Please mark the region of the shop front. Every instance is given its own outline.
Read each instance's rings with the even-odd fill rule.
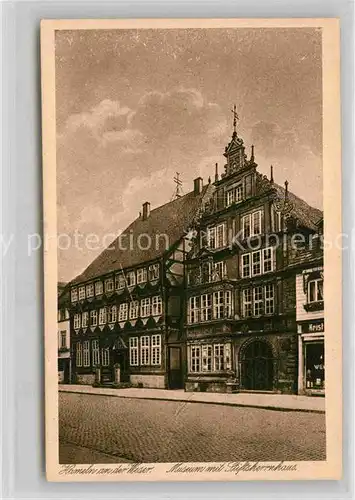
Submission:
[[[298,325],[299,333],[299,394],[314,395],[324,395],[325,391],[325,363],[324,340],[324,319],[316,321],[303,323]]]

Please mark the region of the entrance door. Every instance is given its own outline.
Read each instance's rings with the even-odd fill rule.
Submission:
[[[266,342],[260,341],[254,341],[246,347],[243,353],[241,365],[242,371],[242,387],[247,390],[273,390],[273,359],[271,347]]]
[[[181,351],[180,347],[169,347],[169,389],[179,389],[183,387],[183,380],[181,366]]]

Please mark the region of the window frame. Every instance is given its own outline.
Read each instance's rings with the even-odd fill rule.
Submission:
[[[89,340],[85,340],[83,343],[83,367],[85,367],[86,368],[91,366],[90,363],[90,342]]]
[[[213,354],[214,372],[217,372],[224,371],[224,344],[218,343],[220,344],[213,344]]]
[[[324,279],[322,278],[312,278],[314,279],[310,279],[307,283],[307,304],[312,304],[325,301],[324,300]],[[313,285],[314,283],[314,286],[315,300],[310,300],[311,296],[311,285]],[[322,288],[321,297],[322,298],[319,298],[319,294],[318,283],[321,283]]]
[[[129,319],[137,319],[139,316],[140,305],[139,300],[131,300],[129,304]]]
[[[154,295],[151,299],[151,315],[154,316],[161,316],[162,314],[163,308],[162,297],[159,295],[155,296]]]
[[[258,236],[262,234],[263,234],[262,221],[263,209],[261,208],[257,210],[256,210],[244,215],[241,217],[242,221],[242,235],[243,239],[250,238],[248,237]],[[258,220],[257,223],[259,227],[259,232],[255,232],[255,216],[258,216]],[[248,226],[249,230],[249,234],[246,234],[246,226]],[[248,224],[245,223],[248,222]]]
[[[105,325],[107,322],[107,312],[106,307],[101,307],[100,309],[99,307],[98,324],[100,326]]]
[[[67,331],[65,330],[60,330],[60,348],[64,349],[67,348]]]
[[[213,319],[220,319],[224,318],[224,290],[220,290],[213,292]]]
[[[130,337],[129,340],[129,362],[130,366],[139,366],[139,344],[138,337]]]
[[[106,348],[101,348],[101,365],[104,367],[110,366],[110,350],[107,346]]]
[[[97,325],[98,327],[98,311],[96,309],[92,309],[91,311],[90,309],[90,326],[96,327]],[[95,318],[95,322],[93,321]]]
[[[160,276],[160,267],[159,263],[154,263],[156,264],[150,264],[148,268],[148,278],[150,282],[153,281],[159,280]]]
[[[200,320],[200,296],[191,296],[193,297],[189,297],[188,315],[189,319],[189,324],[194,324],[199,322]]]
[[[89,324],[89,315],[88,311],[84,311],[82,314],[81,323],[82,328],[88,328]],[[85,318],[85,322],[84,320]]]
[[[71,302],[73,303],[78,301],[78,292],[77,287],[71,289]]]
[[[149,335],[145,335],[140,337],[140,366],[149,366],[150,364],[150,337]]]
[[[84,300],[85,300],[86,296],[86,290],[84,285],[78,287],[78,297],[79,301]]]
[[[201,371],[201,346],[199,345],[190,345],[190,372],[193,373],[200,373]]]
[[[142,267],[137,269],[136,283],[139,284],[146,283],[147,281],[148,276],[147,269],[146,267]]]
[[[92,362],[92,366],[95,367],[100,365],[100,351],[99,340],[95,339],[91,342]]]
[[[95,285],[95,296],[99,296],[103,294],[104,290],[103,289],[103,283],[100,279],[99,281],[96,281],[94,285]]]
[[[94,297],[94,284],[92,283],[86,285],[86,296],[87,298],[91,298]]]
[[[115,285],[115,290],[122,290],[125,288],[126,284],[125,277],[123,272],[120,272],[115,275],[115,282],[114,287]]]
[[[81,342],[77,342],[76,345],[76,366],[78,367],[82,367],[83,365],[83,347]]]
[[[126,283],[128,288],[134,287],[136,284],[136,274],[134,270],[131,270],[126,273]]]
[[[161,334],[156,334],[151,336],[151,365],[156,366],[160,366],[161,364],[161,343],[162,345],[161,338]]]
[[[145,298],[141,299],[140,306],[140,317],[142,318],[146,318],[150,316],[151,314],[151,298],[149,297],[147,298]]]
[[[105,279],[105,285],[104,283],[105,293],[110,293],[114,291],[115,283],[114,285],[114,280],[111,276],[110,278]]]
[[[75,313],[73,319],[73,327],[76,331],[77,330],[81,328],[81,314],[79,313]]]
[[[117,306],[115,305],[110,305],[108,309],[108,323],[116,323],[117,321]]]
[[[128,313],[129,309],[127,301],[119,304],[118,315],[118,322],[128,321]]]

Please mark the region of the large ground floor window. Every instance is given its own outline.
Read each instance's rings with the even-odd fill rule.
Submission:
[[[307,342],[304,344],[305,382],[305,388],[310,390],[315,389],[324,389],[325,375],[324,342]]]
[[[139,337],[130,337],[129,342],[129,360],[130,366],[161,366],[161,357],[162,343],[160,333],[155,335],[146,335]]]
[[[231,343],[212,343],[210,344],[192,344],[188,346],[189,373],[216,372],[227,371],[231,369]]]

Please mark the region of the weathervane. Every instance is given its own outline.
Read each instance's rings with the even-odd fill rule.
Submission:
[[[231,111],[233,114],[233,122],[234,134],[236,134],[237,119],[238,121],[239,119],[239,117],[236,110],[236,106],[234,103],[234,106],[232,110]]]

